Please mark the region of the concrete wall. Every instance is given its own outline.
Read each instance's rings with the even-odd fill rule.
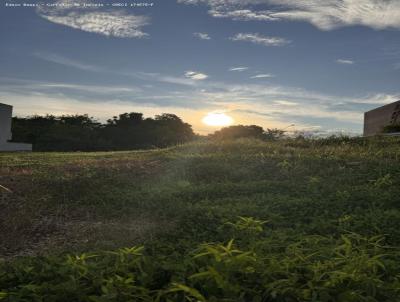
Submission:
[[[395,102],[378,108],[367,112],[364,115],[364,136],[369,136],[376,135],[382,133],[384,127],[396,123],[400,123],[400,101]]]
[[[5,143],[0,143],[0,152],[4,152],[19,151],[32,151],[32,146],[31,144],[21,143],[16,143],[9,142]]]
[[[6,141],[11,140],[11,124],[12,110],[12,106],[0,103],[0,144],[3,143],[8,142]]]
[[[11,129],[12,115],[12,106],[0,103],[0,151],[32,151],[32,144],[19,143],[7,142],[12,139]]]

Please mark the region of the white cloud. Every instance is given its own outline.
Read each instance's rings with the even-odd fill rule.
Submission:
[[[230,84],[212,81],[198,81],[182,78],[186,81],[196,83],[188,89],[175,90],[169,86],[165,91],[153,92],[136,87],[126,86],[93,86],[82,83],[63,83],[41,82],[0,77],[0,98],[16,105],[17,113],[26,115],[52,113],[58,114],[67,113],[86,113],[98,117],[109,117],[117,113],[135,111],[148,112],[152,115],[159,112],[173,112],[178,114],[184,110],[190,110],[190,114],[183,116],[184,120],[194,125],[196,131],[204,126],[199,122],[205,113],[223,108],[237,114],[232,117],[239,123],[258,124],[265,128],[282,127],[295,123],[297,129],[304,127],[320,127],[325,130],[341,127],[361,132],[363,117],[363,112],[382,104],[390,103],[399,99],[399,94],[387,94],[383,93],[358,97],[349,97],[330,95],[293,87],[264,84]],[[157,74],[142,74],[148,81],[162,81],[176,84],[176,77]],[[113,106],[118,103],[122,106]]]
[[[142,80],[153,81],[179,85],[186,86],[194,86],[197,84],[195,79],[178,77],[173,75],[167,75],[158,73],[138,72],[120,72],[116,74],[128,76],[140,79]]]
[[[266,46],[282,46],[287,44],[291,42],[291,41],[278,37],[270,37],[261,35],[257,33],[239,33],[232,37],[231,36],[230,40],[235,41],[245,41]]]
[[[103,68],[88,64],[83,63],[66,57],[51,53],[36,52],[36,53],[32,54],[36,57],[46,61],[62,65],[72,67],[83,70],[87,71],[100,72],[105,70]]]
[[[363,118],[363,112],[371,109],[371,105],[389,104],[400,97],[397,95],[386,94],[382,93],[368,96],[358,97],[339,97],[334,95],[324,94],[298,88],[284,86],[270,85],[247,84],[239,85],[230,85],[218,83],[214,83],[215,89],[210,88],[205,92],[200,93],[201,97],[198,99],[203,99],[220,106],[231,106],[232,108],[257,115],[262,115],[274,122],[283,121],[286,123],[291,123],[296,119],[308,120],[317,119],[328,119],[333,123],[339,125],[346,123],[353,125],[353,129],[361,129]]]
[[[135,93],[140,91],[140,89],[138,88],[118,86],[109,86],[87,85],[73,84],[59,83],[44,83],[40,84],[37,84],[37,89],[43,88],[44,89],[68,89],[81,91],[94,93],[109,94],[122,93],[131,92]]]
[[[298,104],[298,103],[290,101],[282,100],[277,100],[273,102],[276,104],[286,106],[297,106]]]
[[[239,66],[241,67],[233,67],[228,70],[231,71],[236,71],[241,72],[249,69],[250,68],[243,66]]]
[[[353,60],[345,59],[339,59],[335,61],[340,64],[353,65],[355,62]]]
[[[171,106],[196,109],[200,103],[184,90],[175,90],[170,86],[168,90],[160,91],[156,89],[149,90],[138,86],[134,86],[130,84],[122,85],[114,85],[110,84],[98,85],[94,85],[83,83],[52,82],[12,78],[0,77],[0,99],[6,99],[8,103],[12,94],[25,103],[28,108],[30,105],[28,99],[31,96],[47,98],[46,97],[58,99],[65,98],[72,98],[84,102],[92,103],[94,110],[104,102],[115,101],[146,106],[151,106],[166,107]],[[162,81],[167,82],[167,80],[150,78],[149,81]]]
[[[270,74],[258,74],[256,75],[251,77],[251,79],[266,78],[270,78],[275,77],[274,75]]]
[[[32,55],[46,61],[78,69],[86,71],[106,73],[107,74],[132,77],[143,80],[147,80],[188,86],[192,86],[196,84],[196,79],[188,77],[189,78],[184,78],[167,75],[163,75],[158,73],[140,72],[133,72],[115,71],[107,69],[101,66],[92,65],[73,59],[56,54],[52,53],[47,53],[37,52]],[[201,77],[201,73],[197,76]],[[192,75],[195,77],[197,75]]]
[[[145,16],[129,14],[121,10],[100,10],[96,8],[90,8],[76,7],[68,5],[64,6],[60,6],[62,4],[70,4],[70,1],[60,0],[56,2],[59,6],[41,8],[37,10],[38,14],[43,18],[54,23],[66,26],[88,32],[100,34],[102,35],[123,38],[143,38],[149,35],[143,32],[142,27],[149,24],[149,18]]]
[[[101,66],[92,65],[73,59],[56,54],[52,53],[37,52],[32,55],[43,60],[54,63],[86,71],[98,72],[105,73],[113,75],[125,76],[132,77],[143,80],[148,80],[167,83],[188,86],[192,86],[196,85],[196,80],[201,80],[206,78],[209,76],[199,73],[192,72],[187,73],[186,78],[178,77],[169,75],[165,75],[157,73],[141,72],[132,72],[116,71],[110,70]]]
[[[273,21],[278,19],[272,16],[271,16],[269,12],[267,11],[255,11],[248,9],[223,10],[222,11],[217,9],[211,9],[209,12],[211,16],[218,18],[230,18],[234,20],[251,21]]]
[[[211,38],[207,33],[203,33],[197,32],[192,34],[194,35],[194,36],[202,40],[210,40]]]
[[[139,96],[143,91],[141,88],[129,85],[129,86],[100,85],[82,84],[59,82],[41,81],[10,78],[4,78],[0,77],[0,87],[5,92],[17,92],[22,94],[51,95],[62,95],[66,94],[84,97],[91,96],[95,96],[101,99],[103,98],[118,97],[125,97],[129,98],[133,96]]]
[[[185,77],[193,80],[203,80],[207,78],[208,78],[208,74],[207,76],[206,74],[193,71],[188,71],[185,73]]]
[[[354,103],[361,104],[369,104],[380,105],[389,104],[399,100],[400,98],[400,94],[389,94],[379,93],[377,94],[371,95],[353,100]]]
[[[236,20],[248,20],[263,21],[286,20],[305,21],[310,23],[323,30],[330,30],[345,26],[361,25],[377,29],[386,29],[391,28],[400,29],[400,0],[178,0],[179,3],[190,4],[205,4],[209,6],[209,14],[215,17],[226,18],[230,18]]]
[[[183,108],[176,105],[164,106],[160,106],[150,103],[135,103],[114,99],[99,101],[89,100],[60,95],[49,95],[45,94],[39,95],[34,94],[24,95],[22,99],[20,94],[2,94],[7,98],[7,102],[14,106],[14,114],[21,117],[25,116],[53,114],[55,115],[72,114],[82,114],[86,113],[104,122],[113,116],[126,112],[141,112],[146,116],[152,116],[168,112],[174,113],[183,118],[184,121],[192,122],[190,118],[197,113],[197,109]]]

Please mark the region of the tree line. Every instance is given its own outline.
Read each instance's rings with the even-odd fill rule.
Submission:
[[[190,124],[184,122],[181,118],[174,114],[166,113],[150,118],[144,118],[142,113],[133,112],[121,114],[101,123],[86,114],[82,115],[66,115],[56,116],[52,115],[23,117],[13,117],[12,130],[14,142],[32,143],[34,151],[104,151],[161,148],[185,143],[201,137],[195,134]],[[208,139],[233,139],[247,137],[262,139],[277,139],[283,136],[284,131],[277,129],[269,129],[265,132],[262,127],[254,125],[247,126],[241,125],[236,125],[221,129],[207,136]]]
[[[195,135],[192,129],[191,125],[182,121],[179,117],[173,114],[165,114],[157,115],[153,118],[144,118],[142,113],[133,112],[121,114],[110,119],[105,123],[101,123],[86,114],[84,115],[68,115],[56,116],[52,115],[40,116],[34,116],[22,118],[14,116],[12,125],[13,141],[31,143],[34,151],[97,151],[142,149],[158,147],[164,147],[184,143],[193,139]]]

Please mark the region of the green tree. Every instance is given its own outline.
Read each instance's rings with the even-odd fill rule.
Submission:
[[[223,128],[222,129],[215,132],[211,135],[209,136],[213,139],[219,139],[217,140],[244,138],[257,138],[261,139],[265,138],[264,131],[262,127],[254,125],[247,126],[243,125],[234,125],[236,126],[231,126]]]

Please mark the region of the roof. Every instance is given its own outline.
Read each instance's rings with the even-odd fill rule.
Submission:
[[[11,107],[11,108],[14,106],[6,104],[2,103],[0,103],[0,107]]]
[[[397,101],[381,106],[373,109],[366,112],[364,113],[368,113],[376,110],[383,109],[383,108],[392,106],[396,104],[400,104],[400,100],[398,101]]]

